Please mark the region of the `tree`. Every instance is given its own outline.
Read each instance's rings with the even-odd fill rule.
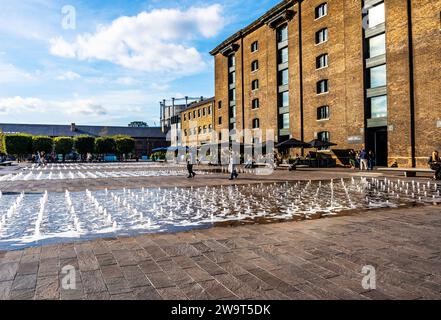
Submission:
[[[87,153],[93,153],[95,149],[95,138],[90,136],[85,135],[81,135],[74,138],[74,147],[77,152],[81,155],[83,159],[85,159]]]
[[[73,148],[74,144],[74,142],[73,138],[69,137],[58,137],[54,139],[55,147],[55,151],[57,154],[61,154],[63,158],[63,163],[65,160],[65,156],[71,152]]]
[[[25,155],[32,153],[32,136],[27,134],[2,134],[2,149],[5,154],[16,156],[21,161]]]
[[[53,140],[51,137],[45,136],[32,136],[32,152],[45,152],[43,153],[48,154],[52,153],[53,149]]]
[[[114,138],[112,137],[98,137],[95,142],[96,152],[99,154],[107,154],[116,153],[116,142]]]
[[[116,144],[116,150],[119,155],[127,155],[131,153],[135,150],[135,139],[129,136],[125,136],[119,135],[121,136],[116,136],[114,137]]]

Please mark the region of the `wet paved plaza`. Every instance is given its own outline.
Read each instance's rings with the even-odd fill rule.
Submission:
[[[231,227],[222,227],[173,233],[141,235],[133,237],[106,238],[83,242],[74,242],[35,247],[12,251],[0,251],[0,299],[437,299],[441,298],[441,225],[440,206],[429,205],[423,206],[381,209],[356,212],[339,217],[268,224],[254,224]],[[194,181],[183,176],[118,178],[63,181],[22,181],[0,182],[0,190],[7,192],[54,191],[114,188],[141,186],[214,186],[231,184],[225,173],[215,173],[208,175],[197,175]],[[360,173],[347,170],[300,170],[296,172],[278,171],[269,176],[255,176],[249,173],[241,174],[240,179],[233,182],[240,184],[293,180],[359,179]],[[366,289],[362,286],[363,275],[362,270],[367,264],[376,268],[376,290]],[[75,271],[76,289],[64,289],[62,283],[66,266],[72,266]],[[422,184],[428,182],[426,178],[415,179]],[[369,177],[380,177],[380,173],[374,172]],[[404,181],[412,180],[395,177]]]

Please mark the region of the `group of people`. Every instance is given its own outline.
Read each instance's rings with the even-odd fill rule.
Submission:
[[[38,151],[33,155],[32,159],[33,157],[33,162],[37,164],[38,167],[47,165],[47,161],[45,152],[43,150],[42,152]]]
[[[355,169],[358,168],[361,170],[373,170],[373,169],[375,165],[375,155],[373,151],[372,150],[366,151],[366,149],[356,151],[352,150],[349,151],[349,161],[351,168]]]
[[[239,175],[236,167],[237,163],[237,156],[234,152],[230,152],[229,159],[229,164],[228,169],[230,173],[230,179],[228,180],[233,180],[238,178]],[[187,178],[193,179],[196,176],[196,174],[193,169],[194,164],[193,155],[190,153],[185,155],[188,174]]]

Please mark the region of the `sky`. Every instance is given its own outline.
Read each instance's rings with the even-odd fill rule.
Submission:
[[[208,52],[225,39],[257,18],[280,1],[278,0],[227,0],[223,1],[175,0],[105,0],[0,0],[0,123],[80,124],[87,125],[126,125],[132,121],[144,121],[153,126],[159,124],[159,101],[173,97],[210,97],[214,95],[214,61]]]

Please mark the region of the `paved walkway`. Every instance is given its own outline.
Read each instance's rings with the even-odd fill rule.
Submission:
[[[293,222],[225,228],[220,227],[184,233],[139,236],[132,238],[104,239],[88,242],[31,248],[20,251],[0,252],[0,299],[441,299],[441,216],[439,207],[419,207],[417,208],[374,211],[349,216],[300,222]],[[62,267],[72,265],[76,271],[76,290],[61,289]],[[369,264],[376,268],[376,290],[367,290],[362,287],[362,267]]]

